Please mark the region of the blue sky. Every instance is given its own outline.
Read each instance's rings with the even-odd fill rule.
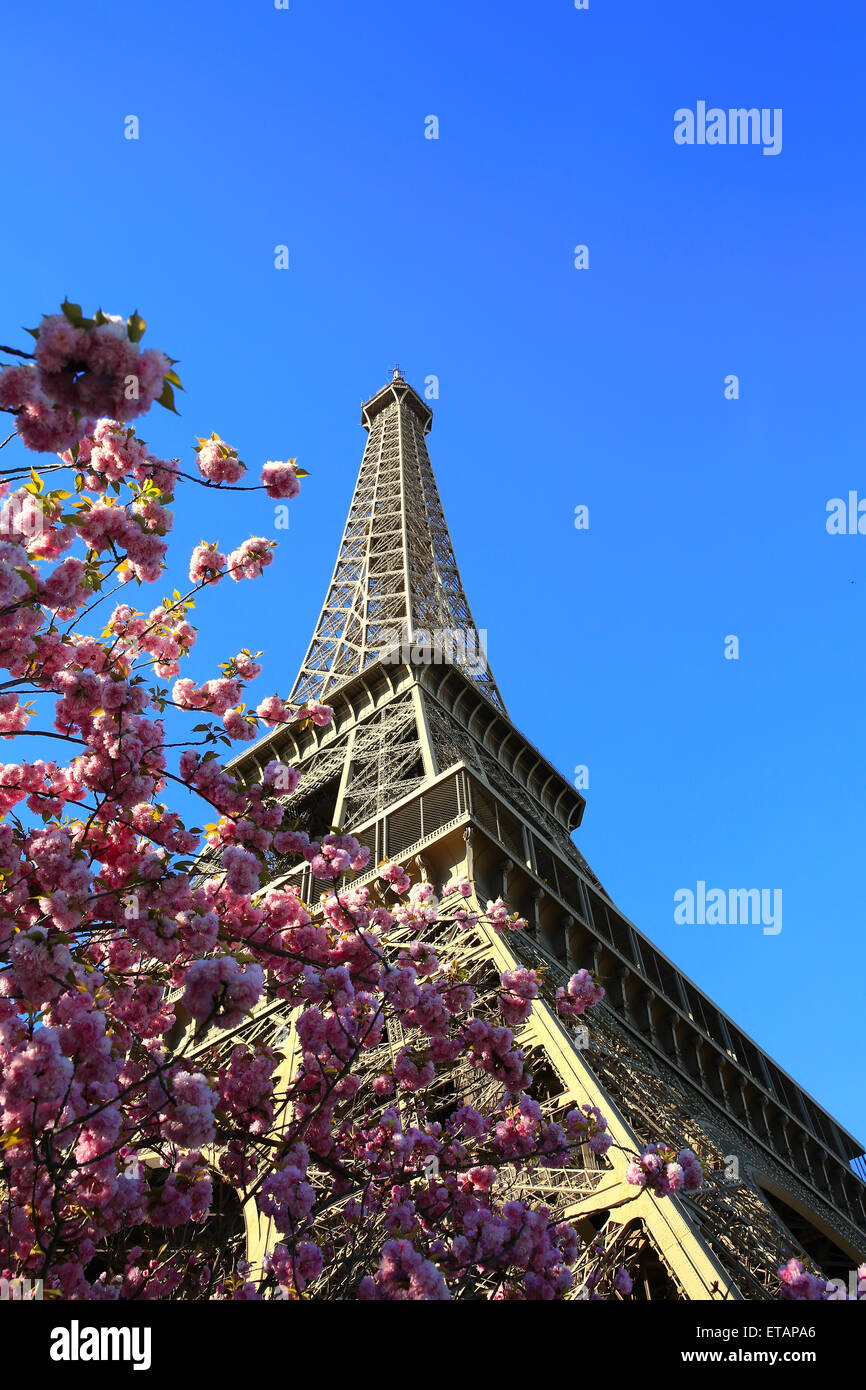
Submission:
[[[180,420],[155,409],[141,430],[156,453],[190,456],[193,437],[217,430],[251,465],[296,455],[310,473],[286,534],[273,532],[273,505],[262,499],[179,494],[170,587],[184,579],[189,548],[203,537],[235,545],[248,534],[278,535],[282,546],[265,579],[200,603],[201,639],[188,673],[203,679],[242,645],[266,650],[260,694],[289,689],[325,593],[363,446],[358,404],[382,385],[396,359],[416,386],[435,373],[441,384],[430,448],[464,580],[512,719],[566,774],[585,763],[590,777],[581,847],[620,907],[851,1130],[866,1137],[861,1057],[866,950],[863,932],[866,537],[826,534],[827,500],[863,491],[864,231],[860,75],[866,21],[857,5],[744,0],[698,6],[593,0],[585,13],[566,0],[398,4],[391,0],[293,0],[287,13],[267,3],[72,7],[51,1],[4,15],[1,340],[25,347],[21,330],[64,298],[148,319],[147,342],[181,359]],[[673,893],[702,879],[710,886],[782,888],[783,931],[674,924]],[[697,105],[783,109],[783,148],[675,145],[673,112]],[[590,247],[589,270],[573,269],[574,245]],[[275,245],[289,245],[290,270],[274,269]],[[726,635],[740,637],[740,660],[723,659]],[[590,507],[589,530],[573,528],[575,505]],[[740,399],[724,399],[725,376],[739,376]],[[139,116],[140,139],[123,139],[127,115]],[[429,114],[440,118],[440,139],[423,138]]]

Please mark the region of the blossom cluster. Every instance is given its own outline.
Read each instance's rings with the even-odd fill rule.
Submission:
[[[586,1010],[601,1002],[605,994],[604,988],[598,984],[591,972],[584,968],[572,975],[566,987],[558,987],[556,994],[556,1011],[564,1018],[582,1017]]]
[[[138,343],[144,331],[144,322],[134,315],[128,320],[98,312],[92,321],[84,318],[79,306],[64,302],[61,313],[45,315],[33,333],[36,341],[32,362],[0,367],[0,408],[15,412],[17,435],[28,448],[40,452],[59,452],[76,446],[92,429],[98,417],[107,416],[127,422],[145,413],[157,399],[169,404],[165,386],[179,385],[171,360],[158,349],[141,350]]]
[[[828,1280],[818,1273],[807,1270],[799,1259],[793,1257],[777,1271],[780,1282],[779,1299],[783,1301],[866,1301],[866,1263],[860,1265],[851,1275],[848,1288],[839,1280]]]
[[[626,1173],[627,1180],[630,1184],[648,1189],[658,1197],[662,1197],[680,1192],[688,1193],[700,1190],[703,1185],[703,1171],[700,1162],[690,1149],[683,1149],[678,1154],[658,1144],[648,1144],[642,1151],[641,1155],[631,1162]]]

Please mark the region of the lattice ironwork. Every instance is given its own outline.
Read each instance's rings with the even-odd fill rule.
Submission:
[[[809,1263],[811,1255],[790,1231],[748,1170],[748,1145],[708,1109],[706,1097],[636,1043],[606,1004],[594,1011],[591,1021],[590,1046],[585,1055],[587,1062],[643,1144],[663,1140],[674,1148],[691,1147],[705,1164],[706,1186],[700,1193],[681,1199],[696,1227],[728,1273],[743,1298],[756,1299],[776,1297],[779,1266],[794,1256]],[[510,939],[519,960],[544,972],[543,995],[552,1003],[557,986],[566,983],[569,971],[527,933]],[[830,1224],[839,1224],[836,1215],[826,1206],[818,1213]],[[798,1193],[803,1204],[815,1207],[815,1197],[804,1188]],[[737,1159],[738,1176],[730,1178],[731,1158]]]
[[[436,634],[456,634],[464,650],[479,657],[466,668],[483,693],[502,713],[506,709],[488,666],[479,656],[484,648],[464,591],[425,442],[433,412],[396,371],[393,381],[364,406],[363,422],[369,434],[336,565],[314,636],[292,691],[293,702],[322,699],[347,679],[370,666],[392,647],[395,636],[401,645],[436,641]]]
[[[373,817],[383,809],[416,790],[426,778],[416,711],[411,695],[393,700],[374,716],[357,728],[351,752],[351,760],[347,773],[342,822],[346,828],[352,828]]]

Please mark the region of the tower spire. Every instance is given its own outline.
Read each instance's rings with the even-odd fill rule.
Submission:
[[[405,658],[414,649],[431,648],[468,672],[486,697],[503,713],[506,708],[486,660],[485,636],[476,627],[462,583],[426,444],[433,417],[431,408],[404,379],[399,365],[394,365],[392,380],[362,406],[362,422],[368,437],[336,564],[314,635],[290,696],[294,703],[323,698],[347,680],[398,649]]]

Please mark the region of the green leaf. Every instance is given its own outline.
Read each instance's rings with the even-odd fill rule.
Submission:
[[[161,395],[158,399],[157,403],[174,413],[179,414],[175,407],[173,388],[166,377]]]
[[[77,493],[81,493],[84,489],[85,483],[85,478],[83,474],[77,474],[74,483],[74,488]]]
[[[178,389],[183,390],[179,377],[175,371],[171,370],[166,375],[165,380],[169,382]]]
[[[131,342],[139,342],[145,333],[146,327],[146,322],[138,314],[137,309],[129,317],[127,321],[127,331],[128,337]]]
[[[77,327],[89,330],[94,327],[95,323],[94,319],[84,317],[80,306],[65,300],[61,307],[62,311],[69,321]]]
[[[28,586],[31,592],[37,592],[37,582],[34,576],[25,569],[21,567],[14,567],[16,573],[18,573]]]
[[[76,326],[81,326],[83,316],[81,306],[73,303],[65,299],[61,305],[61,310],[68,320]]]

